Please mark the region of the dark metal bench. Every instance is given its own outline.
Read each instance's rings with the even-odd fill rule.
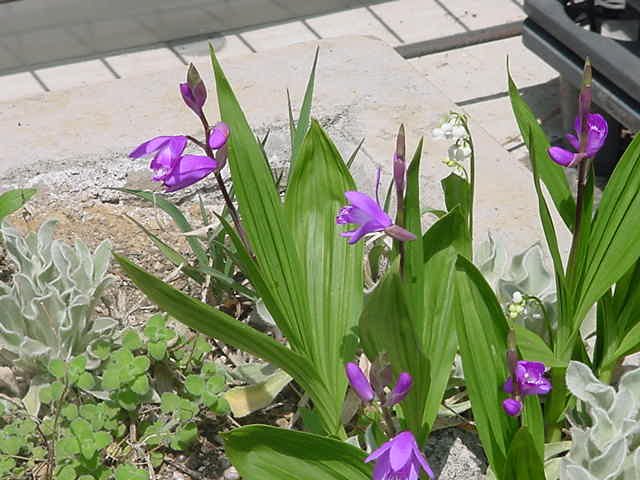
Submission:
[[[588,30],[590,22],[593,29],[593,18],[585,15],[585,9],[592,7],[592,2],[563,2],[559,0],[525,0],[524,7],[528,17],[523,26],[523,43],[560,73],[566,91],[567,85],[574,91],[579,88],[585,58],[590,58],[594,68],[594,101],[610,118],[610,141],[596,161],[596,174],[603,175],[610,173],[615,165],[611,159],[617,158],[621,126],[634,132],[640,131],[640,42],[615,40]],[[567,118],[572,116],[567,111],[569,107],[575,104],[575,97],[567,100],[563,110]],[[640,0],[634,0],[633,4],[628,0],[627,9],[635,5],[640,13]],[[638,15],[635,11],[630,15]],[[581,25],[576,22],[587,23]]]

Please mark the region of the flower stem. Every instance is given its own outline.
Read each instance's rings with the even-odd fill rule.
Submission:
[[[469,231],[471,248],[473,249],[473,242],[474,206],[475,184],[475,150],[472,137],[468,123],[468,118],[464,115],[461,117],[463,126],[467,134],[468,141],[468,145],[470,149],[470,161],[469,165],[470,169],[470,177],[469,184],[470,182],[469,199]]]

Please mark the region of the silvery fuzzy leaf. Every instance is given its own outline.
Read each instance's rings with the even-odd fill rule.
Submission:
[[[567,386],[573,395],[591,406],[595,406],[606,411],[610,408],[613,403],[615,392],[614,388],[598,381],[588,366],[576,361],[571,361],[567,369],[566,376],[566,380]]]
[[[92,276],[94,284],[100,283],[107,273],[111,258],[112,245],[109,241],[105,240],[96,249],[93,256],[93,265]]]
[[[495,289],[497,282],[503,275],[507,265],[508,259],[508,255],[506,250],[501,243],[495,240],[489,231],[487,240],[483,242],[475,249],[474,262],[485,278],[490,285]]]
[[[36,250],[42,254],[40,255],[44,254],[45,258],[50,256],[46,255],[49,251],[54,240],[54,233],[59,221],[51,219],[51,220],[46,221],[39,227],[36,238],[37,242]]]
[[[588,470],[596,477],[605,480],[614,480],[619,473],[622,472],[625,458],[627,454],[627,444],[625,438],[620,438],[614,442],[610,443],[600,456],[595,458],[589,462]]]
[[[579,465],[587,466],[589,461],[592,457],[591,453],[589,450],[589,441],[588,443],[589,436],[587,431],[579,428],[572,428],[571,431],[572,444],[571,449],[565,459],[571,463]]]
[[[602,480],[594,476],[590,473],[584,468],[580,466],[576,465],[568,465],[562,462],[560,470],[560,480]]]
[[[625,390],[623,391],[619,391],[615,397],[613,404],[607,413],[612,423],[618,431],[622,432],[625,418],[634,410],[635,404],[631,391]]]
[[[618,387],[620,392],[629,392],[634,400],[635,405],[635,409],[640,409],[640,368],[636,368],[627,372],[620,378]]]
[[[590,414],[593,420],[593,426],[590,430],[590,440],[601,450],[605,449],[608,443],[613,439],[619,436],[621,433],[613,424],[606,411],[597,407],[592,405],[590,409]]]
[[[562,461],[562,458],[553,458],[550,460],[546,461],[544,465],[545,477],[546,480],[558,480],[560,475],[560,469]]]
[[[6,331],[19,332],[25,330],[24,320],[22,316],[18,305],[15,298],[11,295],[4,295],[0,297],[0,317],[2,321],[0,328]]]
[[[636,475],[640,474],[640,448],[637,448],[634,452],[633,457],[633,461],[635,469],[635,473]]]

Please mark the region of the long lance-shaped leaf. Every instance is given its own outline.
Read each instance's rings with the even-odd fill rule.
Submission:
[[[36,192],[36,189],[15,189],[3,193],[0,197],[0,221],[2,221],[5,217],[21,208]]]
[[[114,256],[126,274],[141,291],[153,302],[164,311],[191,328],[211,337],[217,338],[237,348],[257,356],[279,367],[291,375],[310,395],[319,414],[327,428],[334,422],[330,413],[332,409],[327,399],[331,397],[313,365],[307,358],[285,347],[267,335],[260,332],[224,313],[176,290],[139,267],[126,258],[116,254]]]
[[[311,110],[315,80],[315,76],[319,53],[319,48],[316,49],[313,65],[306,88],[298,120],[295,126],[295,131],[293,135],[291,158],[291,167],[294,167],[297,161],[298,155],[308,129],[309,129],[311,117]]]
[[[333,439],[307,433],[259,425],[253,425],[236,429],[223,435],[226,454],[245,480],[370,480],[372,471],[371,466],[364,463],[365,453],[356,447]]]
[[[531,433],[527,427],[522,427],[516,434],[512,441],[509,451],[504,475],[498,478],[502,480],[546,480],[543,459],[542,455],[536,447]]]
[[[467,388],[480,438],[490,464],[498,479],[505,479],[504,468],[510,443],[517,429],[517,422],[505,414],[501,407],[501,402],[505,397],[501,390],[502,385],[509,374],[506,364],[507,338],[508,326],[500,305],[491,288],[471,262],[459,255],[456,268],[456,295],[453,312],[457,319],[457,333]]]
[[[508,79],[509,93],[515,118],[523,138],[529,150],[534,149],[538,152],[535,156],[531,155],[531,162],[535,164],[541,179],[545,185],[561,217],[569,229],[572,230],[575,222],[575,203],[564,172],[563,168],[553,162],[547,154],[548,149],[550,145],[545,134],[532,111],[522,98],[508,71]]]
[[[140,190],[121,188],[114,188],[114,190],[130,194],[148,201],[162,210],[169,215],[177,227],[184,233],[194,230],[184,215],[175,205],[158,193]],[[195,237],[187,237],[186,240],[193,252],[200,265],[207,265],[207,259],[206,252],[199,239]]]
[[[577,331],[587,312],[596,301],[633,266],[640,256],[640,181],[640,136],[636,135],[619,162],[604,191],[591,231],[583,276],[580,283],[580,293],[574,318],[574,327]]]
[[[283,315],[280,326],[296,351],[307,351],[304,326],[309,314],[306,296],[305,280],[296,247],[286,220],[278,192],[275,187],[270,169],[265,162],[261,148],[252,131],[212,48],[211,59],[215,76],[219,107],[222,119],[230,127],[229,148],[229,163],[243,225],[254,252],[264,280],[276,300]]]
[[[290,177],[285,203],[285,210],[301,259],[306,280],[308,304],[311,314],[304,328],[316,368],[326,381],[335,401],[336,423],[340,418],[347,384],[344,372],[344,363],[353,359],[357,343],[357,339],[354,333],[362,307],[363,297],[362,261],[363,251],[362,242],[352,246],[339,234],[345,228],[336,224],[335,215],[345,202],[344,191],[355,190],[355,184],[341,156],[318,122],[314,120],[302,146]]]

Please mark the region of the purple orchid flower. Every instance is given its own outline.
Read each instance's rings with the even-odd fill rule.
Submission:
[[[576,152],[572,152],[564,148],[555,146],[549,148],[548,153],[555,162],[563,166],[571,166],[575,165],[585,158],[590,158],[594,157],[604,144],[608,133],[608,126],[607,122],[601,114],[588,113],[584,115],[586,125],[582,125],[582,115],[578,115],[574,122],[574,129],[575,133],[569,133],[565,137]],[[585,134],[584,142],[580,141]]]
[[[418,446],[414,436],[410,431],[404,431],[399,434],[381,446],[365,459],[366,463],[376,460],[376,463],[373,474],[373,480],[418,480],[422,469],[431,479],[435,478],[434,474],[427,461],[424,455]]]
[[[187,74],[187,81],[180,84],[180,91],[183,99],[186,105],[199,116],[203,114],[202,109],[207,97],[207,93],[205,85],[200,76],[196,68],[191,64],[189,67]]]
[[[546,368],[543,362],[521,361],[517,361],[514,370],[513,375],[508,378],[503,386],[503,391],[514,396],[506,400],[502,403],[503,408],[508,415],[515,416],[520,415],[522,408],[522,404],[520,398],[529,395],[546,395],[552,390],[552,383],[544,376]]]
[[[349,244],[355,244],[365,235],[376,232],[384,232],[400,241],[404,241],[415,240],[416,237],[412,233],[397,225],[393,224],[392,220],[376,201],[364,193],[356,191],[347,191],[344,196],[349,203],[338,212],[336,219],[336,224],[355,224],[360,226],[353,230],[341,233],[341,236],[349,238]]]
[[[210,133],[209,138],[209,145],[212,149],[217,150],[221,148],[226,145],[228,138],[230,134],[230,130],[227,124],[223,122],[217,122],[214,126]]]
[[[187,136],[160,136],[143,143],[131,152],[129,156],[135,159],[154,155],[149,167],[154,171],[153,180],[162,182],[167,192],[173,192],[187,187],[201,180],[222,166],[226,157],[226,140],[230,131],[227,126],[221,122],[213,130],[223,133],[214,133],[218,139],[218,151],[215,158],[199,155],[183,155],[187,142]]]
[[[350,385],[354,391],[363,402],[367,403],[372,401],[375,395],[370,383],[359,366],[354,363],[350,362],[345,365],[345,372]]]

